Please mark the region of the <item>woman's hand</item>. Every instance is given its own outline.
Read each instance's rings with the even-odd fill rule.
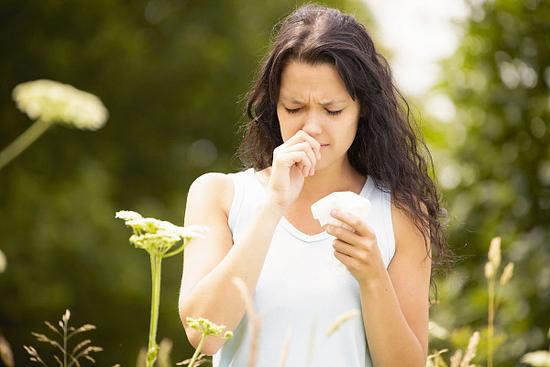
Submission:
[[[291,205],[298,197],[303,187],[305,177],[314,175],[316,163],[321,157],[320,149],[321,144],[303,130],[299,130],[285,142],[273,150],[273,160],[268,185],[269,197],[271,201],[279,207],[284,209]]]
[[[365,286],[381,277],[386,270],[381,255],[377,242],[376,236],[372,228],[362,219],[350,213],[337,210],[333,210],[330,214],[335,218],[350,226],[354,230],[349,230],[344,228],[328,224],[325,228],[326,231],[337,238],[333,241],[334,255],[339,261],[343,263],[350,272],[356,279],[360,286]]]

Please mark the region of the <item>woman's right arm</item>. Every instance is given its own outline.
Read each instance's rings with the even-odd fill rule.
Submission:
[[[272,167],[265,202],[261,203],[239,240],[233,244],[232,235],[222,203],[223,197],[234,197],[231,193],[233,185],[229,176],[218,173],[208,173],[197,178],[189,189],[185,214],[184,225],[202,225],[210,227],[210,232],[203,238],[192,239],[184,251],[184,268],[179,300],[179,314],[190,342],[196,349],[201,335],[197,331],[186,326],[186,316],[206,318],[217,324],[225,325],[228,330],[234,330],[244,315],[245,307],[240,293],[232,281],[233,277],[240,277],[245,283],[249,292],[253,294],[271,242],[274,231],[286,208],[296,200],[302,189],[305,177],[314,174],[314,168],[320,156],[320,144],[301,129],[274,150]],[[203,346],[203,354],[212,355],[226,342],[224,338],[208,337]]]
[[[227,216],[221,204],[223,195],[231,191],[232,185],[230,176],[219,173],[207,173],[197,178],[192,184],[188,193],[184,226],[195,224],[209,226],[210,232],[203,238],[196,238],[189,242],[184,252],[184,267],[179,300],[179,314],[190,342],[196,349],[201,336],[199,332],[186,326],[186,316],[206,318],[217,324],[227,325],[227,330],[234,330],[244,315],[245,309],[241,295],[232,282],[232,278],[236,276],[243,279],[250,293],[255,289],[275,228],[284,212],[282,208],[268,200],[259,206],[257,215],[253,216],[247,228],[238,242],[233,244],[231,232],[227,222]],[[222,338],[208,337],[203,345],[202,351],[207,355],[212,355],[226,342]]]

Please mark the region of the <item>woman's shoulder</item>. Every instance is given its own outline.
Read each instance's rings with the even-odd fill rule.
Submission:
[[[201,197],[209,197],[219,204],[226,214],[228,215],[234,193],[234,188],[233,181],[229,174],[218,172],[208,172],[199,176],[194,180],[189,189],[189,195],[195,195]]]

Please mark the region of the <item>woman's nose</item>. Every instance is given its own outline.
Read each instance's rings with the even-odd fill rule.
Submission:
[[[322,131],[320,118],[314,113],[308,113],[306,117],[305,116],[305,121],[303,127],[301,128],[309,134],[313,136],[320,134]]]

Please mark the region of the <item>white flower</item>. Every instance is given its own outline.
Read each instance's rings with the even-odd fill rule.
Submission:
[[[98,97],[90,93],[79,90],[70,85],[48,80],[43,79],[24,83],[16,86],[13,91],[13,97],[18,108],[29,116],[33,120],[39,119],[48,122],[57,122],[81,129],[96,130],[102,127],[106,122],[108,115],[108,111]]]
[[[133,211],[129,211],[123,210],[124,211],[120,211],[116,212],[115,217],[115,218],[122,219],[126,221],[143,218],[142,217],[139,213]]]
[[[0,249],[0,273],[4,272],[7,264],[6,258],[3,252]]]
[[[539,351],[531,352],[526,354],[522,357],[521,362],[524,363],[531,365],[531,366],[546,367],[550,366],[550,352],[541,350]]]
[[[133,230],[133,234],[130,238],[130,242],[138,248],[144,249],[151,253],[163,256],[180,240],[184,240],[184,247],[188,240],[199,237],[204,237],[204,233],[209,232],[209,228],[205,226],[192,225],[185,227],[177,226],[167,221],[160,220],[155,218],[144,218],[138,212],[122,210],[116,213],[115,218],[123,219],[126,225],[130,226]],[[168,255],[177,253],[177,251]]]

